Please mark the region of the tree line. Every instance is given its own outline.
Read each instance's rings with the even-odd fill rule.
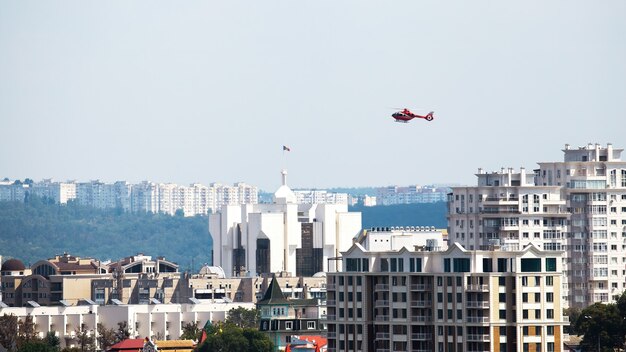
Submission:
[[[68,253],[81,257],[90,257],[101,260],[116,260],[140,253],[155,256],[161,256],[180,265],[182,271],[200,268],[203,263],[211,263],[212,240],[208,232],[208,218],[204,216],[186,217],[147,213],[129,213],[119,209],[98,209],[81,205],[74,201],[62,205],[45,198],[30,196],[23,202],[0,202],[0,255],[21,259],[27,266],[39,260],[46,259],[58,254]]]
[[[96,352],[96,342],[101,350],[106,350],[110,347],[119,342],[129,338],[130,334],[128,329],[127,322],[118,322],[118,329],[107,329],[103,324],[97,323],[97,334],[87,329],[84,324],[75,329],[73,339],[72,337],[74,347],[70,347],[60,348],[61,342],[61,337],[57,336],[53,331],[48,332],[45,337],[40,338],[37,328],[31,315],[27,315],[23,320],[14,315],[3,314],[0,318],[0,346],[10,352]]]

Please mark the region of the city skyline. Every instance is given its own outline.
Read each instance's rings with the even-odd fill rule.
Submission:
[[[345,1],[329,3],[241,2],[215,3],[191,2],[174,7],[165,2],[0,2],[0,87],[0,124],[5,132],[0,145],[0,177],[42,179],[47,178],[139,182],[148,178],[182,184],[220,182],[227,184],[243,181],[271,191],[280,185],[279,170],[289,169],[291,187],[322,188],[444,183],[472,184],[476,169],[495,170],[505,167],[534,169],[539,159],[555,160],[563,144],[620,143],[619,125],[626,112],[626,45],[620,36],[626,29],[622,16],[626,7],[621,1],[529,3],[456,2],[452,4],[406,1],[387,3]],[[407,106],[421,113],[435,110],[435,120],[394,123],[390,113]]]

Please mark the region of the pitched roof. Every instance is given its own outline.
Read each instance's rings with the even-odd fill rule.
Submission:
[[[132,350],[137,351],[138,349],[142,349],[144,344],[144,339],[126,339],[110,347],[109,350],[110,351]]]
[[[263,305],[280,305],[291,304],[284,296],[276,278],[274,276],[271,282],[262,299],[256,303],[258,304]]]

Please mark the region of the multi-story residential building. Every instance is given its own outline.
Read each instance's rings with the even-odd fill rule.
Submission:
[[[338,193],[328,192],[324,190],[294,190],[294,194],[296,195],[296,202],[299,204],[348,204],[348,193]]]
[[[260,323],[259,330],[267,334],[273,342],[275,346],[278,350],[284,350],[292,341],[293,335],[307,334],[308,335],[321,335],[326,331],[325,320],[325,307],[323,301],[316,299],[286,299],[277,281],[274,278],[271,282],[262,299],[257,302],[257,308],[260,312]]]
[[[183,186],[171,183],[155,183],[147,181],[138,184],[132,185],[125,181],[119,181],[112,184],[95,180],[88,182],[54,182],[48,178],[41,182],[29,184],[24,184],[20,182],[0,181],[0,201],[18,201],[23,202],[27,194],[31,194],[50,199],[59,204],[65,204],[71,200],[75,200],[82,205],[103,209],[117,208],[132,212],[142,212],[163,213],[173,215],[181,211],[187,216],[204,215],[214,212],[224,205],[258,204],[258,188],[244,183],[237,183],[232,186],[227,186],[215,183],[209,187],[196,183],[189,186]]]
[[[40,260],[27,269],[19,259],[8,259],[0,269],[0,301],[9,306],[31,306],[35,304],[43,306],[58,305],[68,306],[93,302],[97,304],[138,304],[206,302],[254,302],[261,299],[269,284],[268,276],[227,278],[220,267],[203,266],[198,274],[182,273],[177,270],[179,266],[160,257],[154,260],[149,256],[141,254],[128,257],[116,262],[103,263],[90,258],[81,258],[66,254],[46,260]],[[294,299],[326,299],[326,279],[323,274],[313,277],[301,277],[279,276],[274,279],[281,287],[285,296]]]
[[[50,179],[44,179],[43,181],[31,184],[29,188],[29,192],[43,198],[47,198],[52,200],[58,204],[65,204],[69,201],[76,199],[76,183],[72,182],[54,182]]]
[[[327,259],[338,256],[341,250],[349,248],[353,238],[361,230],[361,213],[349,212],[346,204],[298,204],[294,193],[286,184],[286,171],[282,170],[282,186],[275,192],[273,204],[247,204],[240,206],[223,206],[219,212],[209,216],[209,231],[213,239],[213,256],[215,264],[224,268],[227,276],[246,276],[282,272],[287,272],[292,276],[312,276],[316,273],[326,271],[336,271],[337,268],[328,265]]]
[[[9,181],[0,181],[0,201],[11,201],[24,202],[25,197],[28,184],[27,186],[21,183],[16,183]]]
[[[160,204],[159,200],[160,196],[160,189],[158,184],[148,181],[144,181],[139,184],[132,185],[131,200],[131,211],[135,212],[158,213]]]
[[[584,306],[598,302],[610,302],[616,300],[626,288],[626,245],[624,241],[626,237],[626,161],[621,160],[622,149],[618,149],[609,144],[605,147],[595,144],[575,148],[565,145],[563,162],[539,162],[539,168],[536,172],[536,184],[560,187],[567,202],[567,209],[571,215],[567,235],[563,245],[567,247],[567,257],[564,270],[568,278],[569,303],[573,306]]]
[[[426,203],[443,202],[447,200],[447,194],[450,190],[449,187],[421,186],[412,185],[406,187],[390,186],[377,189],[376,202],[380,205],[410,204],[417,203]]]
[[[567,306],[584,307],[595,302],[610,302],[615,300],[626,287],[625,253],[626,223],[626,162],[621,160],[622,149],[615,149],[610,143],[606,147],[591,144],[573,149],[567,144],[563,150],[564,160],[560,162],[539,162],[539,168],[530,173],[523,168],[518,172],[508,169],[488,174],[479,168],[477,187],[453,187],[449,200],[448,223],[451,242],[457,242],[470,249],[483,249],[493,245],[514,248],[521,248],[530,243],[547,250],[564,250],[564,301]]]
[[[563,325],[569,324],[562,314],[561,285],[561,251],[542,251],[532,244],[518,250],[466,250],[458,242],[443,250],[437,250],[433,243],[442,233],[431,231],[404,235],[376,233],[367,235],[342,254],[343,272],[329,273],[327,287],[328,349],[332,351],[562,351]]]

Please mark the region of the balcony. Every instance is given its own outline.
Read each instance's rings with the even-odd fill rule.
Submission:
[[[470,316],[465,319],[467,319],[467,323],[480,323],[480,324],[489,322],[489,317],[482,317]]]
[[[411,307],[414,308],[418,308],[429,307],[433,304],[432,303],[431,301],[411,301]]]
[[[336,319],[336,314],[329,314],[326,316],[326,320],[331,321],[337,320]]]
[[[375,319],[375,321],[382,321],[384,322],[389,321],[389,315],[377,315]]]
[[[375,287],[376,290],[389,290],[389,285],[387,284],[376,284]]]
[[[326,303],[327,306],[334,306],[336,305],[336,301],[334,300],[327,300]]]
[[[337,333],[335,332],[327,332],[327,337],[330,338],[335,338],[337,337]]]
[[[390,339],[390,333],[378,332],[376,334],[376,339]]]
[[[467,341],[480,342],[486,342],[490,341],[490,335],[488,334],[469,334],[466,336],[467,340]]]
[[[414,340],[420,340],[422,341],[427,340],[431,340],[432,338],[432,334],[430,333],[414,333],[412,334],[411,335],[411,339]]]
[[[389,305],[389,301],[387,300],[376,300],[375,303],[375,307],[388,307]]]
[[[327,291],[330,290],[334,290],[336,289],[336,285],[331,283],[332,284],[327,284],[326,287]]]
[[[467,285],[466,290],[467,291],[472,291],[485,292],[489,292],[488,285],[472,284],[469,285]]]
[[[410,285],[410,290],[415,291],[430,291],[431,289],[431,285],[427,284],[414,284]]]
[[[466,307],[469,308],[489,308],[490,306],[490,302],[486,301],[467,301],[466,303]]]
[[[411,319],[412,322],[423,322],[421,323],[431,322],[432,320],[432,316],[419,315],[417,316],[412,316]]]

